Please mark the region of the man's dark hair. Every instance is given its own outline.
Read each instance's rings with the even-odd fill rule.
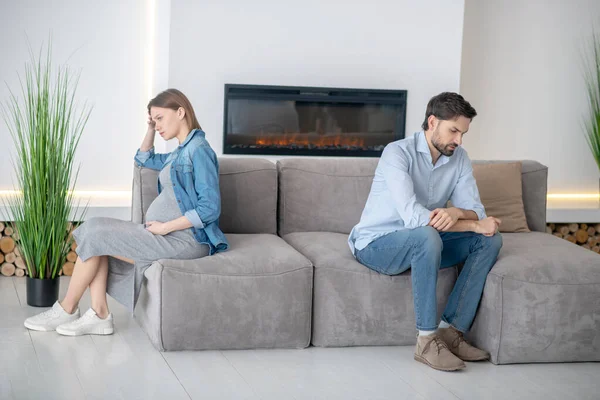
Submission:
[[[458,93],[448,92],[443,92],[431,98],[427,105],[425,119],[422,125],[422,128],[425,132],[428,128],[428,119],[430,115],[432,115],[441,120],[453,120],[460,116],[463,116],[472,120],[477,114],[476,110]]]

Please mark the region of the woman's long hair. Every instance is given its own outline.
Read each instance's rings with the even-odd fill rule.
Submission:
[[[160,93],[148,103],[147,109],[149,113],[151,107],[168,108],[177,111],[181,106],[185,111],[185,118],[190,129],[202,129],[197,119],[193,108],[188,98],[179,90],[171,88]]]

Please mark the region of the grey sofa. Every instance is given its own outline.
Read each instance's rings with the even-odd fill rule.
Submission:
[[[359,264],[352,256],[347,244],[348,233],[359,219],[367,197],[378,160],[290,158],[273,163],[264,160],[221,158],[222,228],[232,243],[228,252],[204,259],[189,261],[159,260],[149,269],[136,315],[157,348],[164,350],[269,347],[304,347],[311,343],[316,346],[407,345],[416,342],[410,271],[391,277],[378,274]],[[469,336],[474,343],[491,352],[493,363],[572,361],[600,361],[600,257],[594,253],[545,233],[547,167],[533,161],[523,161],[523,197],[528,224],[532,233],[503,233],[504,243],[498,261],[488,276],[480,308]],[[144,210],[156,194],[156,172],[135,167],[133,220],[142,222]],[[441,312],[458,274],[457,266],[440,271],[438,281],[438,311]],[[182,319],[181,303],[195,318],[191,320]]]

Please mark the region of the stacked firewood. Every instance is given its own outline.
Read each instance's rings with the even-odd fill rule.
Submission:
[[[28,271],[19,246],[19,235],[9,223],[0,222],[0,273],[5,276],[13,276],[22,277],[28,275]],[[66,257],[65,262],[59,274],[72,275],[77,258],[76,249],[77,245],[73,242],[70,250]],[[69,223],[67,229],[69,233],[69,241],[74,227],[73,223]]]
[[[573,223],[565,224],[559,224],[549,223],[546,228],[546,232],[553,235],[566,240],[597,253],[600,253],[600,224]]]

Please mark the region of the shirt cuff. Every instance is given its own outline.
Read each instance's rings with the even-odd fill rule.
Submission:
[[[142,151],[138,149],[135,156],[135,160],[139,162],[137,163],[144,164],[154,153],[154,147],[153,147],[148,151]]]
[[[195,228],[199,229],[203,229],[204,225],[197,212],[194,208],[185,212],[184,216],[192,223]]]
[[[422,207],[418,207],[415,213],[411,224],[413,229],[419,227],[427,226],[430,221],[430,215],[431,211],[430,211],[424,207],[420,206]]]
[[[484,209],[477,208],[472,210],[473,211],[477,214],[479,220],[483,220],[483,219],[487,218],[487,216],[484,210]]]

